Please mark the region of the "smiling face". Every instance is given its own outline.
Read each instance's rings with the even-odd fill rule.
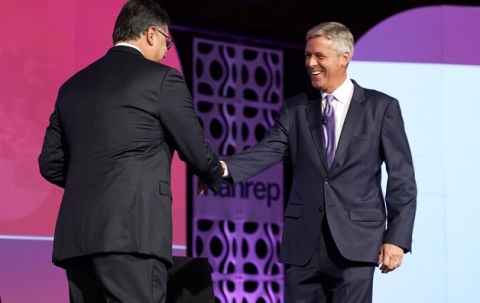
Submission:
[[[312,86],[326,93],[331,93],[339,87],[345,80],[347,76],[346,69],[351,55],[347,52],[340,55],[337,52],[334,48],[333,42],[322,36],[312,38],[307,41],[305,52],[305,64],[311,80]]]

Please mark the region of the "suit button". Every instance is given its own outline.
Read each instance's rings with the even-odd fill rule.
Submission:
[[[323,207],[319,207],[318,210],[319,212],[323,212],[324,208],[323,210]]]
[[[326,185],[329,185],[330,179],[329,181],[328,179],[324,181],[325,186]]]

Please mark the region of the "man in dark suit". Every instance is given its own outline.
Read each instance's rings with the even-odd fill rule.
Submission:
[[[255,175],[289,157],[293,166],[293,182],[291,192],[284,215],[284,228],[279,260],[286,264],[285,287],[285,303],[343,302],[361,303],[372,302],[372,288],[374,268],[379,263],[384,274],[401,266],[403,254],[410,251],[416,206],[416,185],[411,154],[398,101],[384,93],[363,88],[347,76],[347,67],[353,54],[353,35],[343,24],[330,22],[321,24],[308,31],[306,38],[305,63],[314,89],[285,100],[274,125],[267,133],[264,139],[256,145],[225,160],[228,170],[227,174],[231,183],[238,183]],[[388,176],[385,198],[381,188],[381,166],[384,162]],[[200,182],[199,192],[203,189]]]
[[[117,19],[113,35],[114,45],[106,55],[76,74],[61,86],[46,134],[39,161],[42,177],[65,189],[55,230],[53,260],[56,265],[66,269],[71,302],[165,302],[166,270],[172,263],[171,184],[170,171],[173,153],[177,151],[180,157],[197,174],[206,181],[210,190],[217,191],[222,183],[222,170],[217,156],[206,142],[195,112],[189,91],[181,75],[177,70],[157,63],[163,58],[173,42],[169,36],[170,18],[157,3],[147,0],[131,0],[124,5]]]

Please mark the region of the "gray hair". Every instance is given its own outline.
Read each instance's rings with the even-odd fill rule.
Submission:
[[[353,56],[354,48],[354,39],[352,34],[348,28],[344,25],[340,23],[336,22],[326,22],[318,25],[312,28],[307,32],[306,37],[306,41],[307,41],[313,38],[322,36],[333,42],[333,47],[339,56],[346,52],[350,53],[350,60]]]

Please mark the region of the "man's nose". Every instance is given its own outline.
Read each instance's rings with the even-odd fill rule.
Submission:
[[[317,63],[313,56],[312,56],[308,58],[307,58],[306,62],[308,67],[313,67],[317,65]]]

